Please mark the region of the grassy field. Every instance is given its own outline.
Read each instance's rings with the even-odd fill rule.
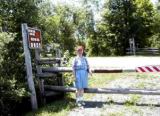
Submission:
[[[31,112],[26,114],[26,116],[64,116],[68,115],[71,110],[75,108],[76,108],[75,103],[75,94],[73,93],[68,93],[65,98],[61,100],[53,101],[52,103],[46,104],[47,105],[43,107],[38,109],[36,112]],[[146,74],[130,73],[117,73],[115,74],[95,74],[91,77],[89,79],[89,87],[104,87],[112,81],[120,79],[126,77],[124,78],[129,78],[134,76],[136,79],[147,78],[155,78],[153,77],[155,76]],[[128,106],[128,104],[132,106],[134,106],[134,101],[138,100],[139,98],[139,96],[132,96],[131,99],[131,101],[127,101],[125,106],[124,107]],[[90,99],[97,94],[85,94],[85,100],[89,100]],[[142,84],[136,85],[139,86],[140,88],[144,86],[143,82]],[[124,113],[122,112],[118,112],[120,115]],[[111,113],[112,115],[113,116],[115,115]],[[111,101],[112,103],[112,100]],[[103,108],[102,109],[103,111]]]

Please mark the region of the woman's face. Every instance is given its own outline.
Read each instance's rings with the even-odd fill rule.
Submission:
[[[77,52],[78,55],[82,55],[83,53],[83,49],[78,49]]]

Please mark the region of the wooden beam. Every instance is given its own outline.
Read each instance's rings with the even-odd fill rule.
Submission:
[[[76,90],[77,89],[73,87],[69,87],[59,86],[45,85],[44,88],[48,90],[52,90],[62,92],[75,92]]]
[[[95,73],[115,73],[130,72],[136,72],[136,70],[134,69],[127,69],[113,68],[115,69],[111,68],[91,68],[92,72]],[[72,72],[72,68],[70,67],[51,67],[47,68],[42,68],[42,72],[56,73],[57,72]]]
[[[36,62],[36,66],[37,74],[36,76],[41,78],[38,78],[38,82],[39,86],[40,94],[41,103],[44,105],[46,102],[46,98],[44,96],[45,93],[44,88],[44,80],[40,77],[44,77],[44,75],[42,75],[42,70],[40,66],[40,64],[39,66]],[[36,60],[40,60],[40,49],[35,49],[35,58]]]
[[[53,96],[61,95],[63,93],[51,91],[45,91],[45,95],[46,97]]]
[[[28,45],[27,31],[28,27],[26,23],[22,24],[21,23],[22,35],[23,41],[23,45],[25,57],[25,63],[27,75],[27,78],[29,89],[31,93],[31,98],[32,110],[37,110],[38,108],[36,93],[33,79],[32,67],[31,60],[31,55]]]
[[[56,77],[57,75],[58,74],[50,73],[39,73],[41,74],[36,74],[37,77],[40,78],[52,77]]]
[[[42,68],[42,71],[45,72],[55,73],[58,72],[72,72],[72,68],[70,67],[50,67],[48,68]]]
[[[51,64],[60,63],[61,61],[61,59],[59,58],[51,58],[53,59],[49,58],[40,58],[42,59],[37,59],[36,62],[38,65],[47,64]]]
[[[160,95],[160,89],[130,89],[114,88],[88,88],[83,91],[86,93],[91,93],[106,94],[135,94],[150,95]],[[72,87],[56,86],[45,85],[45,87],[44,85],[45,89],[56,91],[65,92],[75,92],[76,90],[76,88]]]

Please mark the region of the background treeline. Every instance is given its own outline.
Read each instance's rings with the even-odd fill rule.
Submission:
[[[64,54],[68,50],[71,55],[74,55],[74,49],[76,45],[80,44],[84,45],[88,56],[97,56],[124,55],[126,54],[126,50],[129,46],[129,39],[133,37],[140,48],[147,47],[153,47],[160,48],[160,8],[159,3],[153,5],[150,0],[107,0],[103,1],[99,0],[80,0],[77,2],[72,2],[75,0],[71,0],[70,4],[56,4],[52,1],[46,0],[0,0],[0,111],[1,115],[7,115],[11,114],[14,115],[16,110],[15,109],[18,103],[21,103],[22,98],[29,95],[29,91],[27,91],[27,87],[25,75],[24,57],[22,44],[21,23],[27,23],[31,27],[37,27],[42,30],[43,46],[50,44],[53,49],[60,48]]]

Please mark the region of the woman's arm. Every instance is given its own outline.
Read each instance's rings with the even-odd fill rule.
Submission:
[[[88,72],[92,77],[92,69],[91,71],[90,66],[87,58],[85,57],[86,62],[88,71]]]

